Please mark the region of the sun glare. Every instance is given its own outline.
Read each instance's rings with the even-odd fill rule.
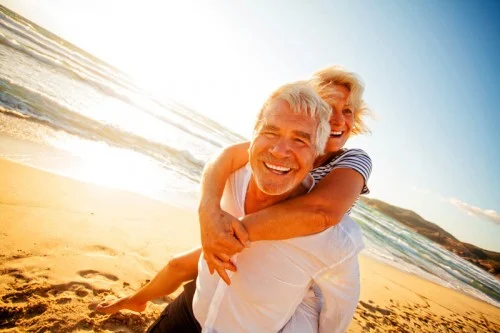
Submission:
[[[144,193],[150,190],[147,186],[155,183],[155,179],[158,179],[158,172],[152,172],[154,163],[148,158],[128,150],[115,148],[111,147],[104,143],[73,138],[61,133],[58,136],[49,140],[50,145],[70,153],[77,158],[78,163],[71,163],[68,172],[73,176],[81,180],[101,185],[117,188],[131,188],[136,189]]]
[[[260,73],[272,70],[261,66],[258,59],[260,51],[251,47],[242,39],[237,29],[227,18],[232,13],[227,13],[223,6],[214,7],[199,1],[196,5],[180,1],[151,2],[145,1],[139,10],[134,6],[113,2],[99,2],[101,17],[93,24],[85,26],[85,35],[78,31],[67,31],[76,34],[79,39],[83,40],[89,51],[130,74],[138,86],[150,92],[160,100],[172,99],[193,108],[199,112],[226,125],[241,126],[233,129],[242,132],[246,131],[245,121],[241,121],[242,116],[251,122],[256,111],[274,84],[270,82],[263,82]],[[81,12],[81,17],[89,17],[88,8]],[[237,113],[233,107],[239,104]],[[98,22],[106,22],[104,26]]]

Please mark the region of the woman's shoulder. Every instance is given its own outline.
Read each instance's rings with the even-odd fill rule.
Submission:
[[[340,153],[333,157],[332,160],[325,165],[314,169],[310,173],[313,177],[316,184],[320,181],[327,175],[335,169],[340,168],[347,168],[352,169],[360,173],[365,180],[365,184],[361,193],[362,194],[369,193],[366,183],[370,176],[372,169],[372,164],[371,159],[367,153],[364,150],[357,148],[346,149]]]
[[[350,167],[357,170],[363,170],[363,174],[367,176],[371,173],[372,166],[372,162],[370,157],[364,150],[357,148],[350,149],[346,149],[335,161],[332,161],[332,167]]]
[[[341,153],[333,157],[328,163],[321,167],[316,169],[330,169],[339,164],[343,164],[353,162],[362,161],[366,164],[371,165],[371,159],[369,155],[362,149],[356,148],[344,148]]]
[[[358,148],[344,148],[342,152],[339,157],[344,157],[344,158],[348,156],[365,156],[369,158],[370,158],[367,152],[362,149]]]

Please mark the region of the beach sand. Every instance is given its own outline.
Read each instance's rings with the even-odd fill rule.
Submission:
[[[94,312],[95,305],[102,300],[127,295],[153,277],[173,254],[189,249],[199,244],[199,236],[196,212],[181,209],[134,194],[83,183],[0,159],[0,332],[143,332],[171,299],[167,297],[150,304],[143,314],[126,311],[112,315],[105,315]],[[362,256],[361,260],[362,298],[348,332],[500,332],[500,309]]]

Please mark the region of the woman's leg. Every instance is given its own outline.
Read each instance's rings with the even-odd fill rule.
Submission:
[[[97,305],[96,310],[103,313],[111,314],[123,309],[127,309],[139,312],[145,311],[147,302],[169,294],[175,291],[182,283],[196,278],[198,272],[197,266],[202,250],[200,247],[184,253],[174,256],[162,270],[149,282],[133,294],[113,301],[104,301]]]
[[[160,316],[148,329],[145,333],[201,333],[201,327],[194,315],[192,307],[193,300],[196,289],[196,281],[194,280],[183,286],[184,290],[176,299],[169,303]]]

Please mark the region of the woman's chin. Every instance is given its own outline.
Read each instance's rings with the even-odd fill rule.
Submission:
[[[329,142],[325,148],[325,153],[335,153],[339,151],[343,148],[344,144],[336,143],[331,143]]]

